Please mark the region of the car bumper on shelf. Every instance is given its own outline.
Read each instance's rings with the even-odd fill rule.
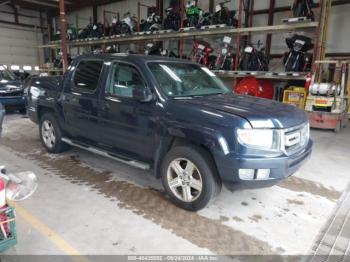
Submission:
[[[286,155],[275,157],[253,157],[247,156],[248,157],[238,156],[234,154],[230,154],[225,156],[216,156],[215,161],[217,165],[220,176],[224,184],[229,184],[231,183],[243,185],[247,187],[264,187],[273,185],[295,173],[311,156],[312,150],[313,142],[310,140],[307,146],[300,151],[290,156]],[[240,170],[255,170],[254,177],[241,179]],[[270,174],[266,177],[258,177],[258,170],[266,171]]]

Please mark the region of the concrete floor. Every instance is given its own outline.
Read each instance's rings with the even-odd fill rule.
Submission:
[[[9,250],[5,254],[81,254],[85,255],[108,254],[222,254],[226,255],[249,254],[309,254],[314,243],[335,209],[350,180],[349,169],[350,128],[336,135],[331,131],[312,131],[312,137],[315,142],[314,152],[310,161],[292,177],[278,185],[270,188],[230,192],[225,189],[211,205],[198,213],[191,213],[177,208],[170,203],[162,190],[160,182],[146,172],[128,166],[78,149],[72,149],[62,155],[51,155],[46,153],[40,144],[37,126],[27,119],[17,115],[8,115],[5,120],[3,136],[0,140],[0,164],[5,164],[10,172],[30,170],[36,173],[40,183],[37,192],[29,199],[16,205],[19,244]]]

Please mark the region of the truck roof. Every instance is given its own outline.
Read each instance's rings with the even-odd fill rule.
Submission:
[[[102,54],[92,55],[94,54],[84,55],[78,56],[77,59],[91,58],[110,59],[115,59],[133,62],[137,63],[142,62],[150,62],[148,61],[163,62],[161,61],[168,62],[172,61],[175,62],[180,62],[193,63],[192,61],[188,60],[181,59],[169,57],[161,56],[145,55],[137,54],[119,53],[116,53],[112,54]]]

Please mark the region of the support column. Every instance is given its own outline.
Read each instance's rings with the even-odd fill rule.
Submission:
[[[98,18],[97,15],[98,17],[97,12],[97,5],[93,5],[93,24],[97,24],[98,22]]]
[[[237,27],[238,31],[236,41],[236,53],[235,66],[235,70],[238,70],[240,58],[241,40],[241,34],[239,30],[242,26],[242,19],[243,5],[243,1],[245,0],[239,0],[238,20],[238,25]]]
[[[214,0],[209,0],[209,12],[212,13],[214,12]]]
[[[184,19],[185,13],[184,15],[185,9],[185,7],[184,0],[180,0],[180,28],[183,28],[184,26]],[[181,37],[178,43],[179,57],[181,60],[183,57],[184,41],[185,40]]]
[[[254,0],[250,0],[249,12],[248,27],[253,27],[253,20],[254,4]],[[247,42],[251,43],[252,34],[253,33],[249,32],[247,40]]]
[[[15,5],[13,9],[14,13],[14,17],[15,23],[19,23],[18,14],[18,10],[16,6]]]
[[[141,4],[139,1],[137,4],[137,31],[140,32],[141,16]]]
[[[275,0],[270,0],[270,5],[268,17],[268,26],[269,26],[273,25],[274,21],[274,11],[273,11],[275,7]],[[266,38],[266,54],[268,58],[271,52],[272,40],[272,34],[268,34]]]
[[[59,0],[60,17],[61,29],[61,45],[63,57],[63,72],[67,72],[66,71],[68,67],[67,51],[67,47],[66,30],[67,24],[65,16],[65,5],[64,0]]]

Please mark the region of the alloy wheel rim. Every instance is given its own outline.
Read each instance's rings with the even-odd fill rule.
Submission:
[[[45,120],[42,125],[42,137],[45,144],[48,148],[53,148],[55,144],[56,140],[55,131],[51,121],[47,120]]]
[[[203,182],[202,177],[197,167],[194,163],[187,159],[183,158],[179,158],[174,160],[169,164],[167,172],[167,182],[170,189],[175,196],[180,200],[184,202],[192,202],[198,199],[201,194],[203,186]]]

